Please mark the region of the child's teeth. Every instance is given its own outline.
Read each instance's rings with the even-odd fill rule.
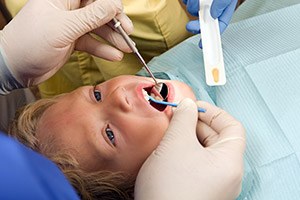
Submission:
[[[160,101],[164,100],[158,96],[157,96],[153,93],[151,93],[151,96],[155,99]]]
[[[145,100],[149,101],[149,96],[146,90],[142,89],[142,92],[144,96]],[[157,96],[153,93],[149,94],[152,95],[150,96],[157,100],[162,101],[163,99],[158,96]]]
[[[142,91],[144,96],[148,95],[146,91],[143,89]]]
[[[148,94],[144,89],[142,90],[145,100],[148,101],[149,99]]]
[[[155,95],[155,99],[160,101],[162,99],[160,97],[156,96]]]
[[[155,96],[157,95],[153,94],[153,98],[157,99],[155,100],[163,101],[163,99],[159,96]],[[152,94],[151,95],[152,97]]]

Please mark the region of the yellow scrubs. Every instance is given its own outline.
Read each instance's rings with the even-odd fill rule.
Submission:
[[[134,31],[131,36],[140,52],[146,61],[147,62],[153,57],[161,54],[191,35],[186,31],[185,26],[189,19],[184,9],[180,4],[179,0],[123,0],[124,9],[125,13],[129,16],[133,23],[134,27]],[[82,52],[74,52],[67,64],[51,78],[45,82],[39,85],[39,87],[42,97],[50,97],[62,93],[71,91],[83,85],[91,85],[102,82],[116,76],[124,74],[134,74],[141,69],[141,65],[134,54],[126,54],[121,62],[112,62],[97,58]],[[27,0],[7,0],[7,5],[13,15],[21,8],[20,1],[24,4]]]

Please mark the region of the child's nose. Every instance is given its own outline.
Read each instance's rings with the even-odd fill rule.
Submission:
[[[120,110],[124,112],[128,112],[131,110],[132,106],[130,103],[130,102],[127,95],[126,94],[126,89],[123,87],[117,87],[116,89],[112,91],[106,99],[107,105],[108,106],[110,106],[110,109],[116,110]]]

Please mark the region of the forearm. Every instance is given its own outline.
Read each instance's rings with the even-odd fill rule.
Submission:
[[[5,95],[9,93],[13,90],[16,89],[23,88],[23,86],[13,77],[6,64],[2,55],[2,52],[0,48],[0,95]]]

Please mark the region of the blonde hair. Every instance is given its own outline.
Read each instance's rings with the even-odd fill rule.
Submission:
[[[76,159],[71,155],[65,152],[55,150],[50,148],[52,147],[51,140],[41,143],[36,136],[36,131],[39,120],[47,108],[56,103],[58,98],[53,98],[51,99],[42,99],[26,106],[17,113],[16,117],[9,127],[9,134],[30,148],[44,155],[57,164],[73,186],[77,191],[81,199],[101,199],[105,200],[122,199],[133,199],[134,179],[131,177],[121,172],[102,171],[88,172],[82,169]]]

